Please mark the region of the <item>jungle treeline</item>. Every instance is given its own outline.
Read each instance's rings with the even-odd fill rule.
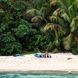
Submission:
[[[77,43],[78,39],[78,0],[0,0],[0,55],[12,55],[18,53],[22,53],[24,51],[33,51],[37,49],[44,51],[47,49],[52,52],[64,52],[69,51],[73,53],[74,54],[78,54],[78,47]]]

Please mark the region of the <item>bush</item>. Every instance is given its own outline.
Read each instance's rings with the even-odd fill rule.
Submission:
[[[8,33],[5,33],[1,35],[0,36],[0,44],[1,42],[0,47],[0,55],[10,55],[18,53],[21,53],[21,44],[18,42],[16,40],[12,34],[11,32],[6,32]]]
[[[78,48],[72,48],[72,54],[77,55],[78,55]]]

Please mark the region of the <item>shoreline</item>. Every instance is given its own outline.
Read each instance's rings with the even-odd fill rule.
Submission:
[[[38,58],[34,57],[34,55],[33,54],[21,56],[16,57],[12,56],[0,56],[0,72],[23,72],[38,71],[50,71],[55,72],[53,71],[64,72],[68,72],[69,73],[74,72],[78,72],[78,55],[74,55],[70,53],[57,53],[55,54],[51,54],[52,58]]]
[[[62,71],[56,70],[57,71],[49,70],[34,70],[36,71],[32,70],[30,71],[0,71],[0,75],[2,73],[7,74],[5,73],[12,74],[50,74],[48,75],[52,74],[50,75],[55,74],[65,74],[63,75],[68,74],[78,74],[78,71],[68,71],[64,70],[66,71]]]

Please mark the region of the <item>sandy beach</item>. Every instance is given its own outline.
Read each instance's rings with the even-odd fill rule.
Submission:
[[[38,70],[43,71],[41,70],[46,71],[44,70],[51,71],[70,71],[68,72],[73,71],[78,71],[78,55],[73,55],[70,53],[58,53],[54,54],[51,54],[52,58],[36,58],[33,54],[29,55],[19,56],[20,57],[8,56],[0,56],[0,72],[16,71],[33,71],[31,70],[35,71]]]

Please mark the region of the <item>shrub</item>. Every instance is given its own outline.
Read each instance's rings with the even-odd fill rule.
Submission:
[[[78,55],[78,48],[72,48],[72,54],[77,55]]]

